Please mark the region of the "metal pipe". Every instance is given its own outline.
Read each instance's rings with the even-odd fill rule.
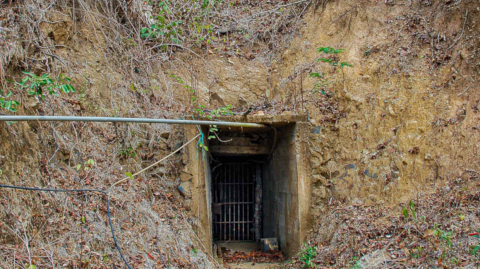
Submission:
[[[263,124],[253,123],[233,122],[219,121],[186,120],[162,119],[140,118],[128,118],[106,117],[90,117],[68,116],[22,116],[20,115],[10,116],[0,115],[0,121],[72,121],[95,122],[123,122],[146,123],[155,123],[176,124],[209,125],[226,126],[239,127],[262,128],[267,126]]]

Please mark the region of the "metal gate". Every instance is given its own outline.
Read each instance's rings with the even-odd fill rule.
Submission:
[[[259,193],[260,189],[260,166],[250,163],[222,163],[215,166],[212,170],[212,191],[213,235],[214,241],[255,241],[259,239],[260,227],[259,218],[260,207],[258,202],[261,198]]]

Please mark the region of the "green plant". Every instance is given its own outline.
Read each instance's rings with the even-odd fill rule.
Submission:
[[[405,207],[403,208],[402,213],[405,219],[408,220],[409,216],[409,209],[412,215],[413,219],[416,219],[416,214],[415,205],[412,199],[409,204],[409,208]]]
[[[83,169],[85,172],[89,170],[95,165],[95,161],[92,159],[88,159],[88,160],[84,162],[83,167],[84,167]],[[82,167],[82,165],[81,164],[77,164],[76,167],[77,171],[79,171]]]
[[[180,43],[181,36],[183,32],[179,26],[182,24],[182,20],[167,21],[172,13],[169,8],[170,4],[169,0],[164,0],[159,2],[158,6],[160,10],[158,15],[156,17],[155,23],[151,23],[150,27],[145,27],[140,30],[141,38],[148,39],[154,39],[162,37],[170,40],[178,44]]]
[[[468,235],[474,237],[478,239],[477,245],[471,247],[470,252],[471,255],[476,256],[479,252],[480,254],[480,228],[476,231],[478,232],[471,233]]]
[[[43,99],[44,101],[45,97],[44,92],[47,91],[51,95],[59,96],[56,90],[60,90],[66,93],[75,92],[74,87],[70,84],[71,78],[67,77],[62,74],[61,73],[57,79],[50,78],[50,74],[46,73],[40,76],[33,73],[24,71],[23,73],[26,75],[18,85],[23,89],[25,88],[29,89],[28,94],[37,96]]]
[[[346,50],[342,48],[340,49],[335,49],[331,47],[318,47],[317,52],[325,54],[325,56],[318,59],[317,58],[317,62],[321,62],[326,63],[333,68],[333,76],[331,73],[330,75],[324,72],[319,72],[321,73],[316,72],[310,73],[310,78],[315,78],[318,80],[314,84],[312,91],[315,93],[320,92],[324,95],[330,85],[336,82],[336,77],[334,74],[338,71],[337,67],[341,67],[340,68],[344,77],[343,68],[344,66],[350,67],[354,66],[347,62],[340,62],[338,54],[342,53]]]
[[[317,254],[317,250],[316,246],[308,246],[305,244],[304,243],[304,247],[301,251],[299,255],[300,255],[300,260],[303,264],[303,268],[310,268],[314,267],[313,260]]]
[[[418,258],[422,256],[424,250],[422,246],[419,246],[413,250],[410,254],[411,257],[414,258]]]
[[[132,158],[136,156],[136,151],[137,147],[136,147],[129,146],[125,148],[120,150],[119,153],[120,158],[126,159],[128,158]]]
[[[451,247],[452,245],[452,240],[453,232],[451,231],[447,232],[442,230],[438,228],[437,228],[433,231],[433,235],[437,237],[440,240],[444,242],[446,246]]]
[[[350,261],[351,267],[349,268],[354,269],[358,269],[362,268],[359,263],[359,261],[358,257],[355,257],[355,255],[352,259],[352,261]]]
[[[15,100],[9,100],[9,98],[12,94],[10,90],[6,95],[4,95],[2,90],[0,90],[0,107],[9,111],[13,112],[17,112],[17,106],[21,103]]]

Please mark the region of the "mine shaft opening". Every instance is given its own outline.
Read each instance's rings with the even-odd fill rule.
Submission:
[[[216,246],[247,252],[254,250],[268,250],[260,243],[262,239],[275,239],[278,244],[278,248],[289,256],[296,252],[300,243],[299,231],[299,214],[297,168],[296,123],[288,123],[261,129],[224,128],[219,130],[217,139],[210,140],[210,146],[207,177],[209,182],[210,222],[212,241]]]

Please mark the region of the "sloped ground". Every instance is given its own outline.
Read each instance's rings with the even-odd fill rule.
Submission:
[[[389,207],[356,203],[351,205],[333,204],[329,207],[329,213],[318,220],[318,224],[307,242],[308,246],[316,248],[315,255],[310,261],[319,268],[414,268],[431,266],[433,268],[477,268],[480,264],[480,239],[477,235],[480,231],[480,191],[472,191],[478,188],[478,173],[475,178],[465,181],[451,181],[446,187],[438,188],[434,194],[418,194],[409,202],[401,205]],[[305,266],[304,262],[297,260],[289,267],[296,268]],[[302,252],[298,257],[303,257]]]
[[[478,229],[478,186],[480,131],[478,78],[479,66],[479,7],[476,1],[233,1],[210,7],[211,21],[194,30],[185,28],[181,45],[171,40],[141,38],[141,29],[150,25],[149,14],[158,14],[159,1],[115,1],[16,1],[11,5],[0,5],[0,77],[3,95],[12,90],[12,98],[21,101],[17,114],[110,116],[170,118],[191,116],[196,106],[190,100],[195,96],[199,104],[212,108],[231,104],[239,111],[253,105],[255,114],[307,113],[311,124],[310,142],[313,192],[313,233],[307,244],[318,247],[313,263],[326,267],[399,266],[477,266],[478,262],[467,246],[475,243],[468,233]],[[132,125],[84,123],[1,123],[0,178],[3,184],[58,188],[106,188],[118,180],[159,160],[184,142],[183,130],[160,125]],[[97,194],[77,194],[73,195],[0,190],[2,267],[27,267],[31,260],[41,268],[50,266],[78,268],[123,266],[109,235],[105,209],[105,198]],[[189,206],[176,189],[184,160],[180,153],[161,166],[115,188],[112,198],[112,219],[119,243],[128,261],[138,267],[164,266],[155,241],[165,261],[173,267],[214,268],[216,259],[208,257],[195,235],[196,217],[188,214]],[[62,73],[71,77],[77,93],[38,100],[6,80],[20,81],[24,70],[55,75]],[[316,61],[321,56],[315,49],[327,46],[346,49],[339,57],[354,66],[343,71]],[[171,1],[176,10],[165,20],[170,23],[204,11],[200,6],[188,13],[190,1]],[[308,76],[313,72],[326,72],[335,82],[315,93],[311,90],[316,80]],[[403,206],[409,208],[410,199],[416,212],[416,219],[402,217]],[[440,237],[451,231],[451,245]],[[302,262],[294,261],[293,267],[303,266]]]

